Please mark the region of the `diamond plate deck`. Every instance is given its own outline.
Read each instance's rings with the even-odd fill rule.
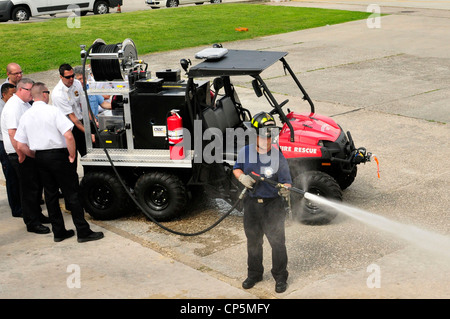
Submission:
[[[115,166],[149,167],[157,167],[188,168],[192,168],[192,163],[193,151],[190,151],[184,159],[180,160],[171,160],[169,150],[145,150],[141,149],[137,150],[117,149],[107,149],[108,154]],[[110,165],[108,157],[103,149],[88,149],[88,153],[79,160],[82,166],[101,166]]]

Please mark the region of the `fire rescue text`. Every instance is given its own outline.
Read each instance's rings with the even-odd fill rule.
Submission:
[[[257,303],[253,304],[246,304],[242,303],[238,304],[230,303],[224,305],[223,309],[215,306],[191,305],[189,302],[186,306],[181,306],[180,313],[183,314],[201,314],[206,315],[209,317],[212,315],[214,311],[219,312],[223,312],[227,314],[267,314],[270,304]]]
[[[289,152],[306,153],[315,154],[317,153],[317,149],[313,148],[298,147],[284,146],[280,146],[280,149],[285,152]]]

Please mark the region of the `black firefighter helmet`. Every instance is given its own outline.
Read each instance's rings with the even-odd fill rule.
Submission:
[[[253,116],[251,120],[251,127],[255,129],[258,136],[269,138],[273,135],[278,132],[276,124],[275,120],[271,114],[267,112],[260,112]]]

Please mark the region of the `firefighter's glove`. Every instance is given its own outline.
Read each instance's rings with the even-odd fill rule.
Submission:
[[[240,183],[241,183],[247,188],[252,189],[255,182],[256,182],[251,176],[243,174],[241,174],[238,179]]]
[[[281,187],[278,192],[278,194],[286,200],[289,200],[290,194],[290,190],[284,187]]]

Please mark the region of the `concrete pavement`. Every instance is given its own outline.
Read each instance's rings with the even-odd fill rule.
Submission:
[[[26,234],[22,220],[10,217],[5,192],[3,187],[0,194],[0,298],[239,298],[450,298],[449,278],[450,268],[446,257],[350,219],[342,215],[332,224],[318,227],[290,224],[287,228],[290,275],[288,292],[275,295],[270,274],[266,274],[263,282],[246,292],[239,287],[245,273],[245,242],[239,216],[231,216],[221,227],[201,238],[185,239],[162,232],[154,225],[136,216],[105,222],[89,220],[95,230],[105,231],[105,239],[79,245],[74,238],[55,244],[51,235]],[[381,179],[377,180],[375,164],[367,164],[359,169],[356,181],[344,194],[344,202],[394,220],[426,229],[437,235],[450,235],[448,208],[450,203],[448,192],[450,176],[448,139],[449,103],[449,47],[450,7],[439,10],[419,7],[413,0],[414,11],[402,1],[403,7],[381,7],[383,13],[391,13],[381,19],[381,28],[371,29],[362,21],[225,44],[227,48],[281,50],[290,52],[287,58],[315,103],[317,112],[331,116],[346,129],[350,129],[357,143],[378,154],[381,162]],[[280,99],[290,98],[289,107],[303,112],[305,106],[291,89],[280,68],[263,75]],[[153,70],[177,66],[180,58],[193,57],[198,48],[142,56]],[[237,79],[241,102],[253,112],[260,110],[262,103],[253,96],[248,81]],[[364,8],[366,2],[328,1],[305,2],[298,1],[276,5],[316,6],[339,9],[343,5]],[[371,265],[378,266],[381,273],[381,288],[368,288]],[[51,84],[55,72],[44,72],[31,76]],[[80,275],[81,288],[68,288],[76,285],[77,268]],[[270,269],[270,251],[265,254],[266,269]],[[72,227],[70,215],[64,214],[68,227]]]
[[[394,7],[401,8],[407,8],[409,12],[411,8],[428,9],[436,9],[449,10],[450,6],[450,1],[446,0],[414,0],[410,1],[406,0],[395,1],[387,0],[331,0],[293,0],[292,3],[300,3],[300,6],[304,6],[321,7],[327,8],[351,10],[352,6],[354,8],[358,6],[366,8],[370,5],[377,5],[383,8],[390,8]]]
[[[4,188],[2,186],[0,222],[1,226],[0,239],[1,246],[0,285],[0,298],[16,299],[53,298],[97,299],[112,298],[155,298],[255,298],[252,294],[245,292],[199,270],[194,269],[167,256],[156,252],[140,242],[92,224],[92,230],[102,231],[106,234],[103,240],[81,244],[76,242],[75,237],[59,243],[54,243],[52,234],[39,235],[26,232],[23,221],[19,218],[12,218],[9,213]],[[75,229],[69,214],[65,213],[66,228]]]

